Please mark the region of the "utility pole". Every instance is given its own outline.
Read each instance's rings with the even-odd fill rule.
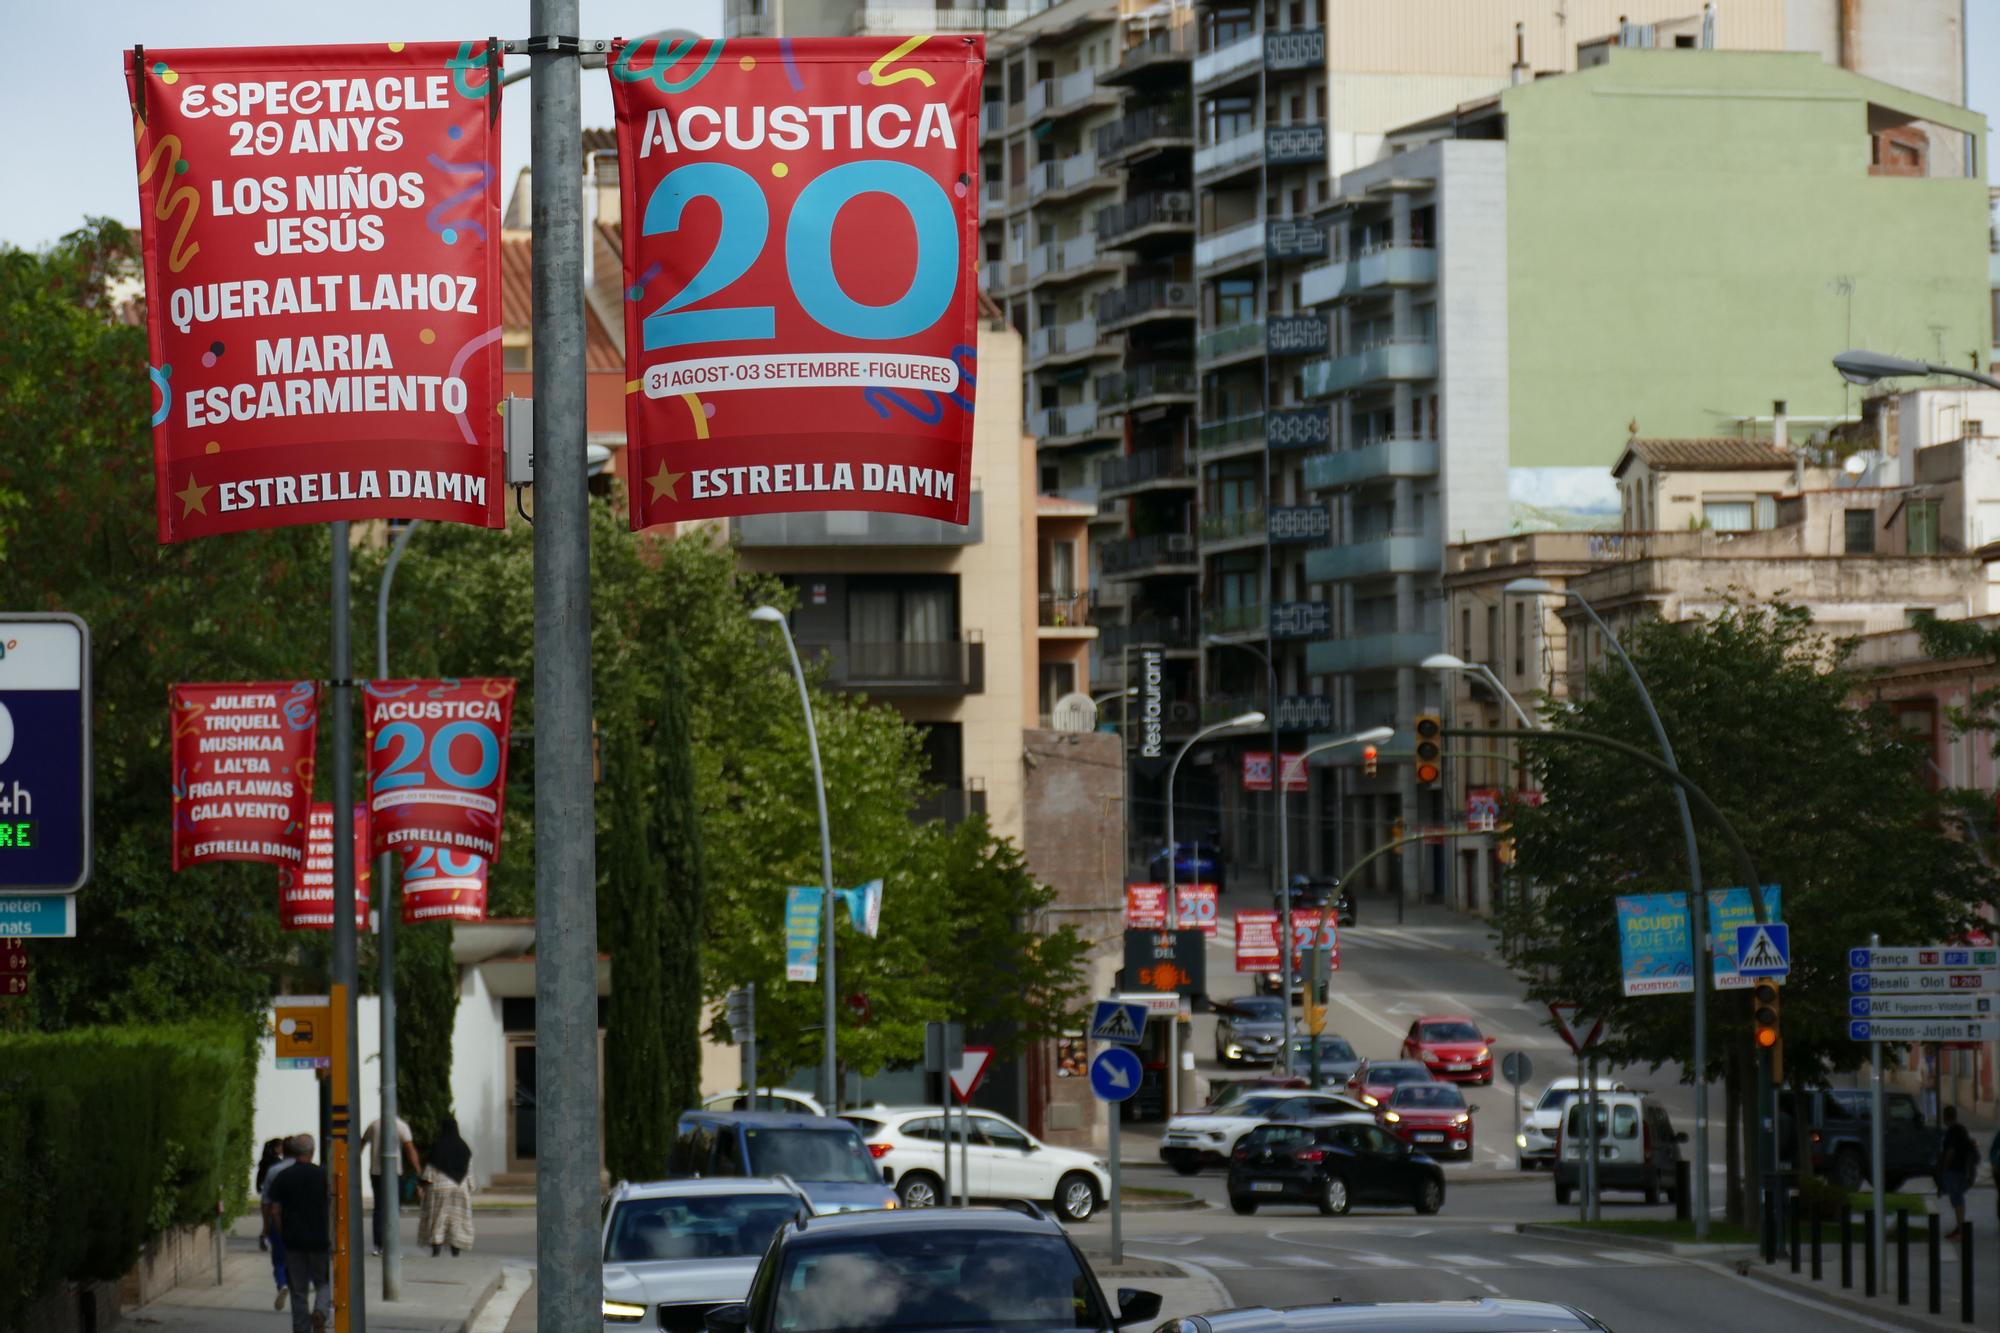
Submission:
[[[356,878],[353,850],[353,781],[349,523],[343,520],[331,522],[331,721],[334,742],[331,777],[334,887],[332,957],[332,982],[344,1010],[340,1022],[346,1038],[333,1058],[344,1063],[346,1077],[338,1083],[350,1100],[360,1096],[359,1030],[357,1021],[358,969],[355,916]],[[344,1333],[365,1333],[365,1268],[362,1257],[361,1158],[360,1143],[353,1130],[354,1101],[337,1098],[330,1118],[329,1169],[337,1152],[344,1174],[345,1289],[337,1293],[347,1315]]]
[[[383,1216],[381,1265],[382,1297],[386,1302],[400,1299],[401,1272],[399,1239],[401,1144],[397,1084],[395,955],[397,908],[395,901],[393,855],[385,851],[377,860],[373,895],[378,915],[379,983],[379,1035],[380,1111],[375,1149],[383,1196],[376,1199],[377,1214]],[[378,592],[376,650],[376,680],[388,680],[388,607],[395,571],[420,520],[411,520],[396,537],[384,567]]]
[[[599,1165],[594,827],[591,732],[590,607],[583,302],[582,165],[578,0],[530,0],[533,303],[535,507],[534,547],[536,916],[536,1058],[538,1066],[537,1279],[539,1325],[549,1333],[594,1333],[601,1328],[602,1285],[598,1247]]]

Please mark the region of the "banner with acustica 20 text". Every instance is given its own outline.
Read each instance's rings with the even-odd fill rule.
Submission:
[[[373,853],[394,852],[409,857],[424,847],[477,856],[488,863],[498,860],[503,820],[508,741],[516,681],[502,678],[372,681],[365,686],[364,703]]]
[[[485,41],[129,51],[124,59],[136,141],[150,358],[158,540],[172,542],[230,532],[343,519],[418,518],[503,526],[498,405],[502,395],[499,228],[497,51]]]

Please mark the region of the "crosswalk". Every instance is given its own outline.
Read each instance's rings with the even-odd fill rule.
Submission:
[[[1272,1245],[1267,1252],[1223,1254],[1176,1248],[1173,1253],[1147,1256],[1183,1261],[1214,1271],[1256,1270],[1317,1270],[1329,1272],[1425,1268],[1459,1272],[1527,1267],[1553,1269],[1663,1267],[1684,1263],[1670,1255],[1618,1250],[1542,1250],[1481,1253],[1420,1251],[1409,1254],[1394,1254],[1378,1250],[1331,1247],[1305,1253]],[[1144,1246],[1134,1245],[1131,1252],[1144,1255]]]

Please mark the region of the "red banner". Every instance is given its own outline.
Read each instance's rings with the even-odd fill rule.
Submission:
[[[279,875],[281,929],[289,930],[331,930],[334,922],[333,806],[329,803],[314,803],[311,807],[305,861],[301,868],[281,868]],[[365,931],[368,923],[371,874],[367,809],[358,803],[353,810],[356,930]]]
[[[417,924],[428,921],[445,920],[477,922],[485,919],[487,888],[487,862],[474,854],[453,852],[426,846],[416,848],[403,864],[400,917],[403,924]]]
[[[1294,969],[1302,975],[1306,964],[1302,953],[1308,950],[1324,950],[1328,957],[1328,971],[1338,971],[1340,966],[1337,913],[1331,910],[1324,912],[1306,909],[1294,909],[1291,915],[1291,928]]]
[[[313,681],[171,685],[173,869],[222,861],[259,861],[297,867],[305,857],[305,821],[311,803],[319,688]]]
[[[1274,910],[1252,909],[1238,911],[1235,916],[1235,970],[1239,973],[1278,972],[1282,967],[1279,934],[1279,913]]]
[[[485,41],[143,51],[124,57],[135,122],[153,400],[157,528],[160,542],[334,519],[418,518],[503,526],[498,403],[502,400],[497,89],[488,78],[489,48]]]
[[[1167,906],[1165,885],[1156,883],[1127,884],[1125,925],[1127,929],[1156,930],[1167,930]]]
[[[981,36],[949,36],[641,41],[616,44],[608,70],[616,108],[623,225],[631,526],[746,514],[867,509],[966,523],[977,347],[979,108],[985,56]]]
[[[1178,886],[1179,930],[1198,930],[1205,935],[1212,937],[1218,933],[1218,887],[1210,882]]]
[[[364,710],[369,761],[369,787],[375,851],[411,855],[418,846],[472,853],[490,862],[498,858],[503,811],[508,737],[516,684],[512,679],[470,678],[465,679],[376,681],[365,686]]]
[[[1243,770],[1242,778],[1244,790],[1267,792],[1272,789],[1271,754],[1266,751],[1245,751],[1242,758]],[[1302,792],[1310,789],[1303,754],[1299,752],[1285,752],[1283,756],[1285,789],[1289,792]]]

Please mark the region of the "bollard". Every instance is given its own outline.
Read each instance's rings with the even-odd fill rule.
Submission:
[[[1974,1319],[1972,1246],[1973,1225],[1969,1220],[1960,1227],[1961,1314],[1961,1322],[1970,1324]]]
[[[1864,1217],[1864,1294],[1872,1299],[1877,1294],[1876,1233],[1874,1215],[1872,1208]]]
[[[1823,1279],[1821,1244],[1822,1220],[1816,1207],[1811,1222],[1810,1242],[1811,1246],[1811,1276],[1813,1281],[1817,1282]]]
[[[1908,1249],[1909,1233],[1907,1209],[1899,1208],[1896,1214],[1897,1282],[1897,1305],[1907,1305],[1909,1301],[1909,1260]]]
[[[1851,1200],[1844,1200],[1840,1220],[1841,1286],[1844,1291],[1853,1287],[1853,1271],[1851,1245],[1853,1212]]]
[[[1788,1220],[1789,1228],[1790,1270],[1795,1274],[1801,1271],[1801,1220],[1800,1215],[1801,1201],[1798,1193],[1794,1192],[1787,1199],[1789,1214]]]
[[[1676,1162],[1676,1170],[1674,1195],[1676,1221],[1691,1221],[1693,1214],[1692,1170],[1690,1161],[1685,1157]]]
[[[1761,1259],[1767,1265],[1775,1263],[1779,1244],[1779,1236],[1777,1216],[1778,1194],[1768,1178],[1762,1186],[1760,1229],[1761,1237]]]
[[[1928,1279],[1929,1283],[1928,1310],[1931,1315],[1940,1314],[1942,1305],[1941,1276],[1941,1217],[1933,1212],[1928,1217],[1927,1242]]]

